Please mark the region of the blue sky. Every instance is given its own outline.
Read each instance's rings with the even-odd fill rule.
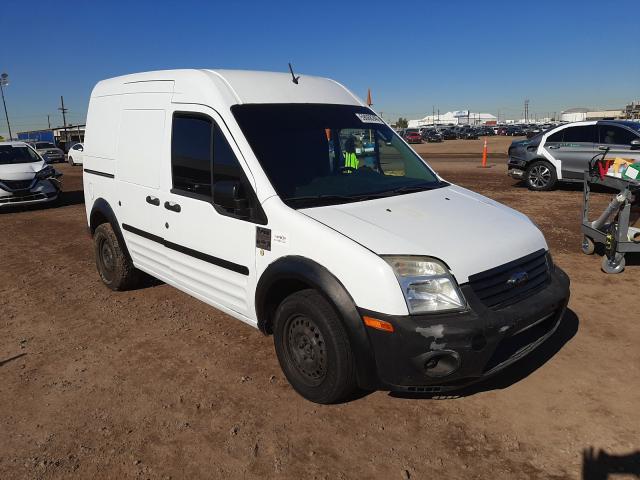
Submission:
[[[415,119],[431,112],[433,106],[443,111],[458,109],[489,112],[510,118],[521,118],[524,98],[530,99],[530,111],[541,116],[573,106],[620,107],[640,97],[640,41],[637,37],[640,1],[634,0],[430,1],[401,2],[265,1],[141,1],[57,2],[4,0],[0,17],[0,71],[9,73],[11,82],[5,93],[13,132],[46,126],[48,113],[54,126],[63,123],[58,111],[60,95],[64,95],[71,122],[84,122],[90,90],[99,79],[140,71],[170,68],[233,68],[285,71],[290,60],[299,72],[336,78],[364,99],[368,86],[373,91],[374,108],[393,121],[400,115]],[[0,120],[0,135],[7,135],[4,115]]]

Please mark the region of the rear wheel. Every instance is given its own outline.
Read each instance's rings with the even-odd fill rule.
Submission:
[[[355,370],[355,363],[346,331],[332,306],[316,290],[304,290],[295,293],[286,298],[277,309],[275,314],[274,335],[275,348],[282,369],[289,382],[296,391],[305,398],[315,403],[328,404],[347,399],[357,389]]]
[[[544,191],[551,190],[555,185],[557,181],[557,177],[554,166],[545,161],[535,161],[526,170],[525,178],[528,188],[535,191]]]
[[[113,230],[112,226],[108,223],[103,223],[96,228],[94,235],[94,247],[97,269],[102,280],[105,285],[114,291],[118,291],[130,289],[136,286],[140,278],[140,272],[133,265],[123,250]]]

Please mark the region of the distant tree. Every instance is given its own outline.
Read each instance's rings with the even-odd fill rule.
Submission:
[[[400,117],[396,123],[396,127],[399,128],[407,128],[408,126],[408,121],[406,118]]]
[[[0,141],[5,141],[5,139],[1,134],[0,137]]]

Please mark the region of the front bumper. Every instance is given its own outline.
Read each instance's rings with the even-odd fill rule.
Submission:
[[[32,187],[28,189],[18,190],[5,190],[0,187],[0,209],[12,206],[22,206],[30,204],[34,204],[50,202],[57,199],[61,188],[60,182],[56,177],[44,180],[40,180],[34,183]]]
[[[361,310],[361,314],[389,322],[393,325],[395,331],[391,333],[367,328],[369,339],[375,354],[377,373],[381,388],[395,391],[414,392],[443,392],[457,389],[493,375],[532,351],[554,333],[561,321],[569,299],[569,277],[557,266],[551,274],[549,282],[540,290],[517,303],[495,310],[486,307],[475,295],[469,285],[460,286],[470,308],[466,312],[418,315],[398,317]]]

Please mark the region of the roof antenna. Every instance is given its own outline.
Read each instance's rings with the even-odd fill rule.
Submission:
[[[291,72],[292,78],[292,80],[294,84],[298,84],[300,76],[295,76],[291,63],[288,63],[290,72]]]

